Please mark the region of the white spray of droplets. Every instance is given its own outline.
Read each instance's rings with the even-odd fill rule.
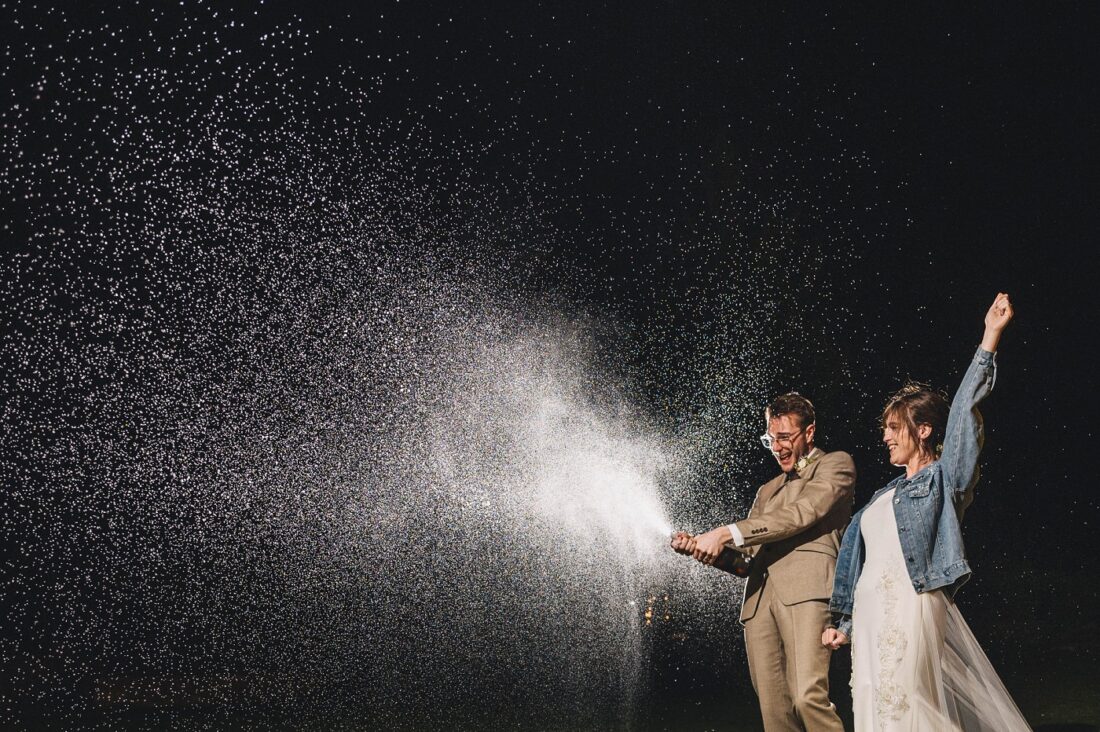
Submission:
[[[657,486],[671,452],[632,418],[566,329],[525,316],[522,268],[510,274],[486,258],[512,263],[530,260],[559,236],[523,179],[471,181],[476,157],[405,123],[367,121],[372,84],[342,76],[293,85],[274,57],[252,64],[177,52],[166,60],[139,48],[141,73],[115,55],[110,27],[89,33],[60,15],[35,21],[67,28],[68,52],[51,57],[27,41],[24,58],[42,71],[53,127],[40,130],[41,109],[11,108],[5,115],[7,160],[5,185],[25,200],[29,242],[3,280],[13,327],[7,343],[16,400],[4,415],[19,510],[5,519],[21,549],[10,617],[18,640],[5,651],[19,717],[72,727],[146,714],[153,723],[189,715],[220,723],[345,725],[364,717],[380,724],[539,717],[575,720],[622,713],[641,663],[640,598],[666,555]],[[468,697],[485,703],[486,713],[461,706]],[[176,48],[197,41],[179,30]]]
[[[605,236],[582,247],[619,246],[624,261],[634,262],[633,244],[681,215],[658,200],[636,201],[637,226],[606,197],[577,202],[566,184],[538,181],[556,152],[529,131],[544,125],[516,93],[511,115],[479,110],[476,91],[440,89],[429,104],[401,106],[400,90],[411,72],[396,65],[376,74],[307,64],[319,46],[358,57],[370,43],[292,21],[198,6],[173,12],[132,6],[88,16],[29,6],[4,5],[5,34],[2,187],[18,252],[3,268],[3,413],[4,525],[17,547],[5,593],[9,642],[0,651],[14,695],[4,703],[28,726],[120,726],[128,720],[168,728],[181,717],[209,727],[605,727],[631,720],[646,660],[645,597],[676,582],[696,582],[684,594],[711,598],[716,659],[727,660],[736,584],[667,551],[665,535],[675,519],[705,529],[747,503],[751,488],[728,477],[760,459],[727,451],[759,408],[785,323],[800,340],[829,325],[790,319],[792,279],[822,299],[832,285],[810,264],[843,247],[846,223],[835,225],[820,250],[792,256],[771,241],[811,229],[832,213],[816,199],[797,227],[781,220],[783,208],[822,192],[800,188],[798,151],[773,199],[752,189],[748,169],[775,170],[781,152],[741,172],[697,231],[660,249],[673,259],[638,257],[638,280],[695,263],[699,280],[680,292],[628,291],[621,306],[653,308],[638,343],[656,365],[640,374],[610,356],[632,337],[600,343],[602,319],[555,315],[539,292],[556,288],[561,311],[594,274],[574,271],[554,254],[570,246],[586,210],[606,217]],[[623,148],[569,150],[582,166],[637,160],[633,142]],[[692,498],[693,470],[713,480],[703,499]],[[641,413],[639,391],[653,398],[662,424]],[[694,342],[692,361],[668,343]]]
[[[432,386],[426,428],[400,447],[401,485],[382,502],[369,495],[364,519],[377,527],[373,556],[384,556],[378,582],[387,588],[381,627],[400,636],[379,638],[399,658],[424,660],[431,680],[464,676],[464,692],[486,699],[519,693],[515,674],[522,669],[521,687],[540,701],[538,715],[572,720],[621,711],[618,703],[631,697],[642,658],[642,607],[646,593],[676,561],[666,548],[667,526],[657,497],[659,481],[675,469],[672,446],[658,439],[605,384],[593,384],[592,358],[574,330],[527,321],[519,337],[469,328],[443,345],[457,363]],[[408,616],[409,608],[416,607],[413,633],[395,618]]]
[[[592,358],[577,347],[574,340],[552,330],[479,352],[478,362],[454,386],[453,400],[436,419],[432,455],[444,480],[460,491],[471,489],[467,499],[486,506],[500,500],[510,513],[518,509],[533,531],[549,528],[581,537],[603,535],[615,544],[615,552],[645,552],[653,543],[654,535],[668,535],[669,529],[657,500],[657,478],[663,470],[671,473],[670,449],[650,434],[630,434],[627,429],[636,423],[604,385],[593,385]]]

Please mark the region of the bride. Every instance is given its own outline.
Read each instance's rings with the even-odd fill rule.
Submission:
[[[1008,295],[1000,293],[986,315],[984,337],[949,408],[944,396],[922,385],[908,385],[892,397],[882,413],[883,438],[891,463],[906,471],[878,492],[850,522],[839,553],[830,608],[839,622],[823,630],[822,643],[834,649],[853,640],[852,688],[856,729],[862,731],[954,730],[1000,732],[1030,729],[952,601],[955,593],[971,574],[964,551],[960,525],[963,514],[973,498],[984,431],[977,405],[992,391],[996,370],[994,355],[1002,332],[1014,314]]]

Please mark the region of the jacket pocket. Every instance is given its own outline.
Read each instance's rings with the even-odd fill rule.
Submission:
[[[919,482],[909,485],[906,490],[906,494],[911,498],[920,498],[927,497],[931,490],[932,484],[931,477],[929,476]]]
[[[825,544],[813,542],[794,548],[798,552],[813,552],[827,555],[835,559],[838,555],[837,549],[831,544]]]

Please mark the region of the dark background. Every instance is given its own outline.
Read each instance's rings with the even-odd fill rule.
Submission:
[[[500,143],[502,151],[528,154],[531,177],[583,203],[581,215],[561,219],[574,235],[546,256],[557,264],[531,281],[532,291],[567,292],[575,303],[645,329],[658,305],[673,314],[649,357],[669,367],[692,362],[705,347],[697,341],[727,271],[750,252],[765,257],[774,273],[776,320],[812,336],[786,344],[768,367],[770,391],[807,390],[824,416],[825,446],[852,451],[860,470],[857,506],[895,473],[882,458],[874,415],[881,401],[909,375],[950,390],[980,338],[982,316],[997,291],[1009,292],[1018,313],[1002,343],[997,391],[983,409],[989,429],[982,485],[965,525],[974,578],[959,597],[965,615],[1032,723],[1100,723],[1094,692],[1100,679],[1100,589],[1094,565],[1100,505],[1095,489],[1095,268],[1096,10],[1092,4],[809,8],[726,2],[445,4],[397,2],[249,6],[260,29],[292,21],[361,40],[362,55],[336,44],[318,46],[303,74],[324,74],[343,64],[366,74],[385,71],[400,82],[379,92],[372,111],[381,121],[417,108],[437,134],[470,141],[494,136],[485,119],[509,119],[523,133]],[[658,637],[653,652],[649,717],[656,726],[717,728],[737,715],[724,707],[753,706],[742,669],[707,673],[706,648]],[[723,200],[757,190],[772,214],[722,231]],[[103,13],[127,18],[137,37],[148,21],[130,6],[88,6],[73,17],[93,28]],[[17,251],[27,230],[21,202],[8,200],[6,236]],[[717,485],[698,501],[721,513],[742,510]],[[7,77],[13,91],[34,75],[8,48]],[[798,282],[813,257],[820,257],[824,293]],[[662,661],[689,653],[686,674]],[[750,483],[770,478],[771,466],[762,461]],[[52,38],[42,29],[28,43],[42,49]],[[834,684],[847,687],[843,658]],[[703,232],[719,235],[704,246],[696,239]],[[807,195],[783,195],[801,184]]]

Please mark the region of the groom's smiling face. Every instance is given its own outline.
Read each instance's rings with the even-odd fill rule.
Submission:
[[[790,414],[771,418],[768,422],[767,432],[772,438],[772,445],[771,450],[781,469],[785,472],[790,472],[799,458],[807,454],[812,448],[815,425],[811,424],[803,428],[797,415]]]

